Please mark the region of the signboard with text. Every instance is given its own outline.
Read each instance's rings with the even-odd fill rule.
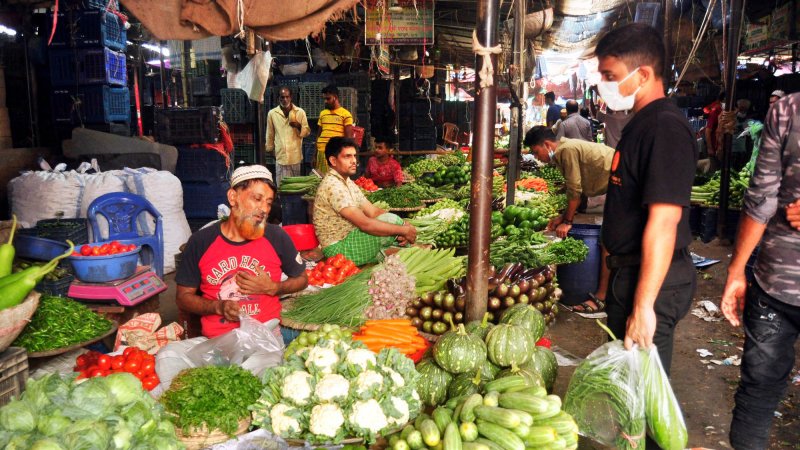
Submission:
[[[365,45],[432,45],[434,41],[434,0],[383,0],[390,1],[391,8],[377,7],[377,0],[368,0],[367,5],[365,29]]]

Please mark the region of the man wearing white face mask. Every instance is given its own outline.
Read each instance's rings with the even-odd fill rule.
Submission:
[[[598,84],[599,93],[610,108],[616,111],[632,109],[636,114],[625,127],[612,162],[601,238],[610,255],[606,260],[612,275],[606,305],[609,327],[619,337],[624,336],[625,346],[657,347],[661,361],[668,374],[670,369],[675,325],[688,313],[696,284],[695,270],[687,249],[692,240],[688,222],[688,207],[698,154],[694,134],[684,115],[664,94],[664,84],[661,78],[665,62],[665,52],[661,35],[654,28],[641,24],[632,24],[612,30],[600,40],[595,51],[603,81]]]

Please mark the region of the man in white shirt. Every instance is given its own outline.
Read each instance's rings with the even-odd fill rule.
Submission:
[[[287,87],[282,87],[279,94],[279,105],[268,112],[267,127],[266,150],[269,154],[275,152],[276,162],[276,185],[279,186],[284,177],[301,175],[302,153],[302,139],[310,134],[310,130],[305,111],[293,104],[291,90]]]

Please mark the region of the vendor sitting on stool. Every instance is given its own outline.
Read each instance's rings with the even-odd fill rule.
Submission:
[[[308,283],[305,266],[291,239],[282,228],[267,222],[276,191],[271,172],[262,165],[237,167],[231,178],[231,186],[226,195],[232,210],[228,219],[195,232],[189,239],[175,278],[177,286],[176,304],[181,310],[201,316],[202,335],[210,339],[239,327],[239,314],[246,314],[263,323],[280,317],[281,307],[278,296],[304,290]],[[281,281],[282,273],[286,273],[288,279]],[[275,334],[280,337],[280,330],[276,327]]]
[[[388,187],[399,186],[403,183],[403,173],[399,162],[390,155],[391,148],[387,138],[379,137],[375,139],[374,156],[370,157],[368,161],[365,173],[366,177],[372,179],[376,185],[382,188]]]
[[[317,235],[326,258],[340,253],[358,265],[376,262],[381,251],[397,242],[399,244],[413,244],[416,239],[416,229],[396,215],[388,213],[372,204],[349,177],[355,175],[357,167],[357,144],[350,138],[334,137],[326,144],[325,155],[330,169],[318,187],[314,203],[313,220]]]

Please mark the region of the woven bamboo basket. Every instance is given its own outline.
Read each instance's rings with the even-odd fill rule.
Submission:
[[[29,322],[39,304],[40,292],[32,291],[21,304],[3,311],[0,315],[0,353],[8,348]]]
[[[184,434],[180,428],[176,428],[176,434],[178,438],[185,446],[187,450],[198,450],[206,448],[216,444],[228,441],[231,437],[217,429],[209,432],[204,425],[201,429],[194,429],[188,434]],[[233,435],[237,436],[244,434],[250,426],[251,422],[250,418],[239,420],[239,426]]]
[[[297,330],[306,331],[315,331],[321,328],[322,324],[312,324],[300,322],[287,318],[281,316],[281,326],[283,326]],[[295,299],[293,298],[281,302],[283,311],[291,310],[294,306]]]
[[[524,21],[525,27],[525,38],[532,39],[549,30],[553,26],[554,13],[552,8],[546,8],[546,9],[527,14]]]

